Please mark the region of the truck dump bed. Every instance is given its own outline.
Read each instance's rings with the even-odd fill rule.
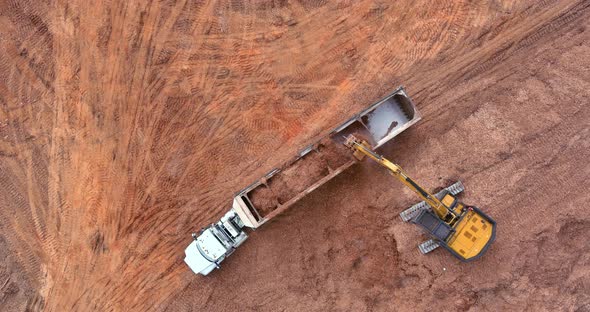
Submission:
[[[290,160],[278,168],[274,169],[262,178],[238,193],[234,198],[233,209],[239,216],[246,227],[256,228],[288,208],[300,199],[340,173],[355,163],[351,151],[343,145],[344,139],[348,135],[353,134],[370,142],[375,149],[379,147],[418,121],[420,116],[415,106],[401,86],[389,95],[365,109],[334,129],[329,135],[304,149]]]

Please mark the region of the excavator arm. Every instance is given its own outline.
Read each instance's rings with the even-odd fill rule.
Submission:
[[[346,140],[345,145],[353,150],[355,157],[359,160],[366,156],[372,159],[387,169],[389,173],[395,177],[407,187],[413,191],[427,203],[436,213],[442,220],[451,220],[457,217],[457,214],[453,211],[449,209],[436,197],[428,192],[414,181],[403,171],[401,167],[393,163],[382,156],[377,154],[371,150],[368,143],[359,139],[352,135],[350,135]]]

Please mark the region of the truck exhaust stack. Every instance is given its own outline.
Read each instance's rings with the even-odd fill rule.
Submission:
[[[185,261],[194,272],[206,275],[231,253],[239,245],[247,238],[244,227],[255,229],[287,209],[303,197],[351,166],[356,162],[350,150],[344,146],[345,138],[352,134],[367,140],[374,148],[378,148],[418,121],[422,118],[402,86],[389,95],[365,109],[334,129],[330,134],[304,149],[280,167],[273,169],[263,177],[241,191],[234,198],[232,208],[219,222],[203,229],[185,251],[186,256]]]

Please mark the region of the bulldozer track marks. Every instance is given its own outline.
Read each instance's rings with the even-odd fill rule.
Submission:
[[[34,288],[19,310],[175,310],[174,300],[183,300],[183,306],[212,309],[278,309],[281,303],[302,309],[289,294],[295,293],[320,303],[310,310],[332,309],[351,310],[383,310],[394,286],[386,275],[372,278],[370,270],[398,270],[394,264],[383,265],[372,257],[367,248],[383,250],[383,260],[406,262],[395,226],[383,223],[386,233],[378,233],[388,245],[370,245],[359,233],[368,229],[372,215],[350,214],[355,221],[353,240],[347,240],[339,212],[317,196],[293,211],[306,211],[322,221],[307,221],[304,226],[281,229],[272,223],[252,236],[252,245],[234,253],[231,272],[219,274],[214,281],[194,280],[181,263],[181,249],[190,239],[190,233],[218,218],[230,205],[229,198],[321,135],[326,134],[348,116],[403,82],[425,118],[412,129],[419,153],[438,153],[443,143],[430,140],[432,130],[441,138],[455,137],[470,143],[469,154],[459,155],[442,174],[450,176],[461,167],[471,189],[477,190],[483,206],[492,206],[492,193],[500,197],[507,207],[536,206],[546,193],[555,195],[549,202],[561,206],[588,174],[586,167],[575,171],[564,162],[587,156],[588,131],[580,131],[580,124],[588,120],[587,105],[563,94],[585,93],[587,78],[571,69],[553,79],[539,71],[532,83],[554,91],[543,96],[556,97],[567,110],[558,110],[533,95],[542,92],[531,87],[518,94],[548,111],[534,118],[546,118],[525,129],[511,123],[510,117],[473,98],[475,93],[496,99],[491,88],[521,75],[512,60],[561,35],[589,18],[589,1],[497,1],[489,4],[464,1],[400,1],[392,4],[367,1],[178,1],[119,2],[98,0],[52,3],[8,0],[0,3],[0,212],[0,226],[10,257],[23,266],[18,280],[30,280]],[[285,264],[297,277],[293,279],[283,270],[285,281],[279,285],[266,275],[269,263],[290,252],[280,239],[295,241],[299,254]],[[333,228],[328,240],[335,248],[302,240],[303,230],[324,222]],[[495,118],[480,135],[488,141],[509,136],[500,151],[482,145],[467,131],[487,118]],[[216,291],[227,283],[242,284],[247,278],[253,285],[235,297],[246,305],[225,302]],[[516,216],[527,224],[534,224],[530,212],[491,207],[501,221]],[[426,160],[405,158],[415,168],[429,167]],[[344,274],[327,273],[332,264],[352,270]],[[499,181],[509,175],[509,190],[484,181]],[[435,266],[431,263],[407,270],[421,272]],[[254,290],[273,295],[260,302]],[[408,146],[409,134],[400,136],[398,144]],[[503,109],[517,115],[521,111],[509,104]],[[543,70],[553,70],[561,64],[547,62]],[[341,207],[356,202],[345,194]],[[405,213],[407,221],[424,206]],[[555,90],[555,79],[561,81],[565,91]],[[502,80],[489,75],[505,70]],[[537,172],[558,177],[538,179]],[[314,287],[322,287],[326,292],[309,293]],[[403,283],[420,283],[422,278],[408,279]],[[540,211],[541,217],[552,217],[551,211]],[[554,192],[562,187],[571,190],[559,195]],[[334,192],[335,186],[325,185],[321,189]],[[511,196],[512,192],[526,193],[531,196]],[[297,212],[284,218],[297,218]]]

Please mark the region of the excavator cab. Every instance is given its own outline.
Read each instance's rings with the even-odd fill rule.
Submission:
[[[475,206],[466,206],[459,202],[457,198],[447,193],[441,202],[446,203],[451,197],[455,203],[455,209],[459,208],[461,212],[454,221],[449,222],[438,217],[435,212],[429,209],[424,209],[410,221],[424,229],[436,244],[443,247],[452,253],[456,257],[465,262],[469,262],[478,258],[487,250],[495,238],[495,230],[496,222]],[[453,206],[446,206],[450,209]]]
[[[441,245],[447,249],[455,256],[463,261],[468,262],[477,259],[484,254],[491,244],[495,239],[496,222],[484,213],[478,208],[474,206],[467,206],[463,214],[453,227],[453,234],[448,237]]]

